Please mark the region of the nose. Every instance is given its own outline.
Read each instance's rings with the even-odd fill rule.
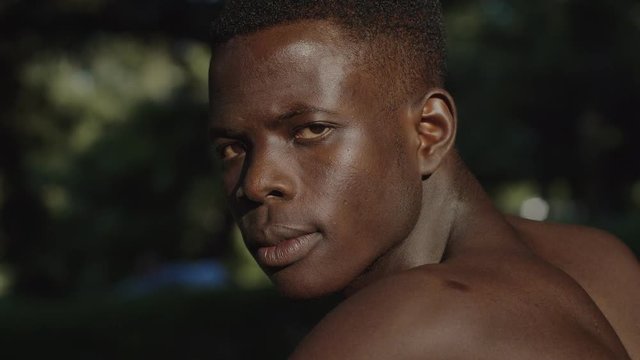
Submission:
[[[273,149],[264,149],[254,148],[249,155],[244,164],[243,177],[237,190],[236,197],[240,199],[245,198],[252,202],[261,204],[273,200],[289,200],[295,196],[295,180],[294,167],[291,166],[289,157],[285,151]]]

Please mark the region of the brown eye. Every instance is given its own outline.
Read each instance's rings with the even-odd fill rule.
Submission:
[[[313,124],[303,127],[296,131],[295,138],[299,140],[312,140],[320,138],[324,136],[330,132],[332,128],[326,125],[320,124]]]
[[[243,145],[239,143],[228,143],[230,144],[225,144],[218,147],[218,151],[220,156],[223,160],[229,160],[244,154],[245,150]]]

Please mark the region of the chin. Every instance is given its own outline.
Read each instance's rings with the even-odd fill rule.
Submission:
[[[316,289],[302,288],[298,286],[283,286],[276,284],[276,288],[279,294],[287,298],[297,300],[307,300],[319,298],[325,296],[332,294],[331,292],[317,291]]]
[[[327,296],[342,291],[347,285],[340,282],[330,281],[328,277],[314,276],[304,276],[302,272],[297,272],[293,269],[286,268],[273,273],[269,276],[275,287],[280,294],[288,298],[295,299],[312,299]]]

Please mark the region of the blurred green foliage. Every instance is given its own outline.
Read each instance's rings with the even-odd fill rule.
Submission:
[[[84,2],[44,3],[42,8],[26,6],[25,2],[15,2],[0,9],[4,25],[13,25],[5,35],[1,47],[7,80],[2,87],[2,127],[0,176],[2,180],[0,262],[6,265],[4,288],[12,280],[16,293],[47,296],[106,291],[125,277],[150,271],[165,262],[206,257],[222,257],[227,253],[231,223],[217,187],[217,179],[210,160],[206,133],[208,46],[201,40],[207,36],[207,20],[195,26],[188,19],[201,17],[202,5],[179,4],[174,2],[120,5],[116,2],[97,1],[91,6]],[[183,15],[181,31],[165,27],[162,18],[174,16],[178,23]],[[154,9],[157,23],[149,22],[154,16],[148,9]],[[175,6],[181,7],[181,12],[170,14]]]
[[[250,293],[248,298],[227,294],[190,295],[140,300],[137,306],[96,300],[57,304],[39,300],[18,305],[25,296],[40,298],[74,296],[102,296],[127,277],[147,273],[167,262],[207,258],[219,259],[229,267],[235,287],[264,287],[265,279],[241,247],[218,188],[218,175],[210,157],[206,133],[207,113],[208,21],[216,11],[215,1],[148,0],[131,2],[62,0],[33,2],[14,0],[0,3],[0,257],[0,293],[7,296],[0,304],[3,339],[32,334],[38,342],[59,331],[55,341],[78,339],[99,348],[92,336],[108,338],[113,356],[153,354],[153,341],[190,345],[176,330],[197,324],[199,313],[207,322],[186,333],[218,338],[217,345],[244,337],[237,327],[232,339],[218,328],[232,327],[231,320],[213,321],[219,316],[242,317],[242,327],[264,317],[264,313],[242,311],[266,304],[262,311],[283,314],[287,306],[272,302],[270,293]],[[634,0],[597,1],[593,0],[453,0],[445,2],[449,41],[449,77],[447,85],[458,102],[460,114],[459,149],[503,211],[519,213],[525,200],[542,197],[550,206],[549,219],[599,226],[616,234],[640,254],[640,143],[633,137],[640,132],[640,3]],[[200,336],[194,353],[181,353],[190,358],[218,353],[199,348],[207,340]],[[80,348],[74,355],[96,357],[92,349]],[[156,331],[143,336],[145,326],[157,326]],[[280,341],[270,329],[264,339]],[[282,347],[266,353],[278,359]],[[152,320],[171,313],[171,320]],[[179,309],[193,306],[188,315]],[[261,337],[255,330],[246,336]],[[296,318],[293,311],[283,318]],[[303,325],[293,339],[306,329]]]
[[[526,197],[542,197],[551,204],[550,220],[580,223],[604,228],[619,236],[639,254],[640,250],[640,207],[634,193],[640,183],[640,145],[633,137],[640,129],[640,47],[640,3],[632,0],[606,2],[569,0],[559,1],[486,0],[482,1],[448,1],[450,77],[448,85],[458,102],[461,120],[459,146],[465,159],[504,210],[515,212]]]

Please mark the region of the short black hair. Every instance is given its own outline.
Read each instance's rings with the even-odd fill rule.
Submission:
[[[212,31],[212,44],[214,48],[227,42],[234,37],[253,33],[274,26],[306,20],[326,20],[335,23],[349,32],[358,40],[375,45],[374,58],[388,68],[396,68],[401,71],[404,82],[420,82],[428,87],[443,86],[445,71],[445,48],[443,18],[440,0],[421,0],[417,1],[399,0],[227,0],[213,24]],[[405,83],[404,88],[415,87]]]

